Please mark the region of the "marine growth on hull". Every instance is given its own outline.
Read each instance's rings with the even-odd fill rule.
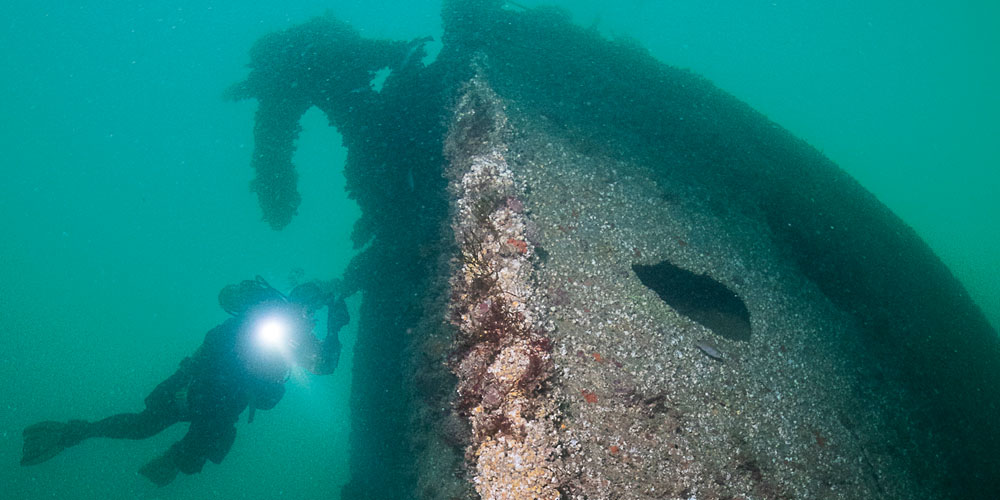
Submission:
[[[999,339],[957,281],[913,231],[822,154],[705,79],[662,63],[631,42],[604,39],[553,8],[521,8],[501,1],[445,1],[443,51],[429,66],[421,62],[426,41],[369,40],[338,20],[322,18],[264,37],[253,47],[251,73],[229,95],[258,100],[254,186],[266,220],[277,229],[288,223],[300,201],[292,155],[300,115],[312,106],[322,109],[345,138],[347,188],[364,212],[352,236],[359,251],[344,279],[349,290],[364,292],[354,364],[352,411],[352,478],[342,498],[626,499],[1000,498],[1000,438],[994,427],[1000,415]],[[369,84],[383,67],[391,70],[379,90]]]

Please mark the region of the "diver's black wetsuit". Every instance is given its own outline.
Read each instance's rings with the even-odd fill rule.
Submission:
[[[237,354],[237,345],[243,317],[230,319],[208,332],[202,345],[194,355],[183,360],[175,373],[156,387],[145,399],[146,408],[143,412],[118,414],[94,423],[89,437],[101,437],[125,439],[146,439],[179,422],[191,422],[189,430],[183,438],[172,446],[168,453],[180,471],[189,474],[199,472],[207,459],[219,464],[232,446],[236,433],[235,424],[241,413],[253,402],[253,409],[269,410],[279,402],[285,391],[283,380],[265,380],[251,374]]]
[[[41,422],[25,429],[22,465],[34,465],[49,460],[63,450],[88,438],[97,437],[138,440],[150,437],[177,423],[191,422],[187,434],[163,454],[142,467],[139,472],[160,486],[171,482],[179,471],[188,474],[199,473],[207,460],[220,464],[237,436],[235,424],[244,410],[250,409],[249,420],[253,419],[255,410],[271,410],[285,393],[284,383],[291,368],[297,366],[320,375],[332,373],[338,364],[340,347],[338,331],[350,321],[343,296],[338,296],[332,283],[309,282],[296,288],[287,298],[259,279],[224,288],[220,295],[220,305],[234,316],[208,332],[201,346],[193,355],[184,359],[175,373],[157,386],[145,399],[145,409],[139,413],[122,413],[97,421]],[[268,318],[280,316],[288,328],[280,346],[272,350],[255,343],[257,327]],[[313,313],[323,307],[328,308],[327,335],[321,343],[313,333]]]

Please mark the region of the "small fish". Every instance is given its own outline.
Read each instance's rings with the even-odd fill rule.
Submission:
[[[698,341],[695,345],[704,353],[712,359],[720,361],[724,361],[723,355],[721,351],[713,344],[707,341]]]

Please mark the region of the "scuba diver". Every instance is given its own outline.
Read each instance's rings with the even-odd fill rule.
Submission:
[[[236,433],[235,424],[244,410],[249,408],[248,422],[252,422],[256,411],[272,409],[285,393],[284,383],[293,367],[300,367],[318,375],[331,374],[338,364],[340,351],[339,330],[350,321],[338,280],[326,282],[314,281],[299,284],[287,297],[259,277],[222,288],[218,302],[232,317],[208,332],[202,344],[194,354],[184,359],[175,373],[157,386],[145,399],[145,409],[139,413],[122,413],[94,422],[82,420],[40,422],[25,428],[21,466],[33,465],[48,461],[66,448],[95,437],[138,440],[148,438],[179,422],[191,422],[187,433],[164,453],[143,466],[139,472],[159,486],[166,486],[181,472],[192,474],[200,472],[208,459],[219,465],[232,446]],[[324,306],[328,311],[327,334],[322,342],[313,334],[314,314]]]

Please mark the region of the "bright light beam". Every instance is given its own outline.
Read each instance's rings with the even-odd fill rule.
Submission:
[[[270,351],[276,351],[283,354],[287,353],[290,341],[289,336],[290,328],[287,322],[281,318],[275,317],[269,317],[261,320],[256,329],[256,339],[259,346]]]

